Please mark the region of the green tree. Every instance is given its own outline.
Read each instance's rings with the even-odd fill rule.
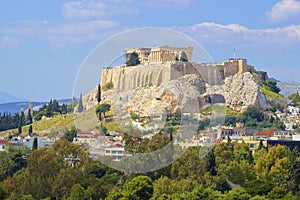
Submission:
[[[253,119],[259,122],[263,121],[264,117],[263,112],[261,112],[259,108],[254,106],[249,106],[251,107],[248,107],[246,112],[243,113],[243,114],[247,120],[249,120]]]
[[[0,152],[0,182],[4,180],[9,176],[11,176],[14,172],[15,163],[13,161],[10,156],[7,152],[3,151],[4,152]]]
[[[288,181],[291,179],[291,175],[290,171],[291,163],[289,156],[291,153],[288,147],[279,145],[268,148],[268,152],[265,152],[258,158],[254,167],[255,171],[256,171],[257,179],[271,181],[274,185],[285,188],[289,185]]]
[[[224,194],[224,195],[223,199],[226,200],[248,200],[252,197],[243,189],[236,188],[231,190],[228,193]]]
[[[153,197],[156,198],[157,198],[165,194],[166,195],[170,195],[176,193],[186,193],[192,191],[197,185],[199,183],[195,180],[189,178],[183,179],[170,179],[167,177],[164,176],[160,178],[153,183],[154,188],[154,192]]]
[[[36,150],[38,147],[38,138],[36,137],[34,137],[32,148],[32,150]]]
[[[33,132],[33,128],[32,125],[30,125],[28,131],[28,132],[30,136]]]
[[[132,113],[131,112],[130,117],[133,121],[139,120],[139,118],[140,118],[138,114],[134,113]]]
[[[81,185],[77,183],[78,184],[73,185],[70,192],[70,198],[69,196],[68,200],[77,200],[81,199],[81,200],[85,199],[85,190]]]
[[[80,114],[83,110],[83,105],[82,98],[82,94],[81,92],[79,101],[78,106],[78,111]]]
[[[264,81],[263,83],[265,87],[266,88],[271,91],[277,93],[279,93],[281,91],[279,87],[277,86],[277,82],[273,80],[266,80],[268,81]]]
[[[134,199],[147,200],[151,198],[153,194],[153,188],[152,181],[149,177],[145,176],[137,176],[123,186],[121,190],[114,191],[110,193],[106,199],[107,200],[130,199]]]
[[[107,91],[108,90],[113,89],[114,85],[113,82],[110,81],[110,82],[105,83],[102,89],[103,91]]]
[[[184,51],[182,53],[181,52],[180,61],[184,62],[188,62],[188,59],[186,53]]]
[[[196,187],[195,187],[192,192],[188,193],[185,196],[186,199],[193,200],[219,200],[223,199],[222,196],[221,192],[214,190],[210,188],[205,188],[201,185],[200,185]]]
[[[189,147],[181,157],[172,164],[171,172],[171,176],[174,178],[191,178],[197,180],[201,180],[206,171],[205,167],[205,163],[204,159],[199,157],[199,153],[200,147]]]
[[[297,92],[289,95],[288,97],[289,101],[290,99],[294,105],[298,105],[300,102],[300,96],[298,90]]]
[[[134,53],[131,53],[129,58],[127,62],[126,63],[127,66],[136,66],[140,64],[140,62],[138,54],[136,52],[132,52]]]
[[[268,198],[274,200],[284,199],[282,198],[284,197],[286,193],[286,189],[279,187],[278,188],[277,186],[273,188],[272,191],[271,190],[268,194]]]
[[[7,193],[3,188],[1,184],[0,185],[0,200],[2,200],[6,199],[7,195]]]
[[[97,96],[97,101],[99,105],[101,101],[101,86],[99,83],[98,87],[97,94],[96,98]]]
[[[250,195],[254,196],[256,195],[261,196],[266,195],[274,188],[274,184],[273,184],[269,181],[265,180],[255,179],[250,181],[245,184],[245,189]]]
[[[31,124],[33,122],[32,115],[32,111],[30,107],[28,110],[27,118],[26,122],[27,120],[27,124]]]
[[[100,121],[102,120],[102,113],[105,118],[105,113],[110,111],[111,107],[111,105],[106,103],[105,103],[98,105],[95,109],[95,111],[98,116]]]
[[[21,134],[22,132],[22,128],[24,124],[25,120],[25,115],[23,110],[21,110],[18,124],[18,133]]]

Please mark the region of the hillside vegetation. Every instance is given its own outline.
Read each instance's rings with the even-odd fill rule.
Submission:
[[[284,98],[284,96],[280,94],[274,92],[265,87],[261,86],[260,87],[260,88],[265,96],[269,99],[273,100],[274,99],[280,98]]]

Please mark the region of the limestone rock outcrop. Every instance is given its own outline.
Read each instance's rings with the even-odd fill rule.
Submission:
[[[192,74],[190,75],[186,75],[177,79],[164,83],[159,86],[141,87],[134,90],[130,90],[121,92],[117,92],[110,98],[114,100],[112,102],[116,111],[127,111],[127,113],[136,113],[142,116],[146,116],[155,117],[169,114],[173,114],[177,112],[186,112],[198,110],[207,104],[204,99],[204,94],[206,91],[205,82],[198,75]]]
[[[249,72],[242,73],[238,73],[232,76],[224,77],[223,81],[213,81],[212,86],[206,81],[207,77],[200,73],[193,72],[192,68],[187,64],[175,66],[170,64],[162,65],[147,66],[137,66],[133,67],[112,69],[104,71],[102,75],[101,84],[111,81],[114,82],[114,89],[102,92],[102,102],[106,102],[111,103],[115,113],[121,113],[123,112],[128,114],[134,112],[142,116],[159,116],[181,112],[198,111],[207,107],[211,104],[220,103],[225,103],[226,107],[230,108],[236,111],[242,112],[246,111],[249,106],[257,106],[265,110],[268,102],[259,87],[259,82],[256,75]],[[95,90],[86,95],[84,99],[86,109],[92,109],[96,102],[95,96],[96,92],[96,88]],[[213,80],[219,80],[217,75]],[[211,72],[211,77],[215,74]]]
[[[267,103],[266,99],[255,80],[254,76],[251,73],[247,72],[246,73],[238,74],[235,75],[230,77],[226,77],[224,81],[224,95],[227,108],[228,107],[234,110],[239,111],[244,111],[250,106],[257,106],[264,109],[266,108],[266,103]]]

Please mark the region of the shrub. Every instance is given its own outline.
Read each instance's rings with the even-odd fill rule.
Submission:
[[[104,91],[108,90],[113,89],[114,86],[113,82],[110,81],[110,82],[105,83],[103,87],[102,88],[103,92]]]

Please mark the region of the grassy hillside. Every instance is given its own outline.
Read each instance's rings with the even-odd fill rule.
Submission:
[[[269,99],[273,100],[274,99],[280,98],[284,98],[284,96],[280,94],[274,92],[270,90],[269,90],[265,87],[260,86],[260,88],[265,96]]]
[[[66,128],[70,129],[72,126],[76,126],[76,128],[78,128],[83,131],[88,131],[93,129],[100,125],[96,115],[95,114],[93,110],[91,110],[78,114],[75,115],[71,114],[61,115],[57,115],[51,118],[43,118],[42,120],[34,122],[32,125],[33,129],[33,132],[39,134],[39,135],[53,132],[60,133]],[[0,131],[0,136],[5,136],[9,133],[17,133],[17,129],[11,129],[13,130],[9,130],[1,132]],[[23,133],[28,133],[29,125],[23,127],[22,130]]]

